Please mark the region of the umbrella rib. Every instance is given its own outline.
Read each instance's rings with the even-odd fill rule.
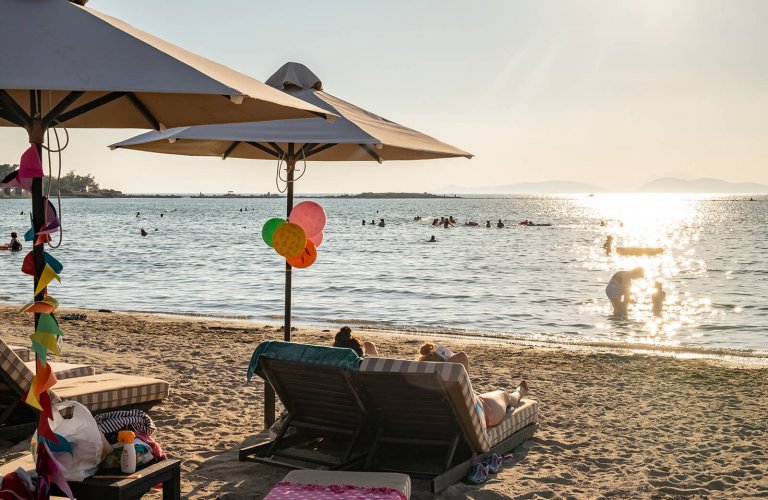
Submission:
[[[280,157],[285,155],[285,152],[281,149],[277,143],[273,142],[269,142],[269,144],[277,153],[278,151],[278,156]],[[293,149],[292,148],[291,144],[289,144],[289,148]]]
[[[229,157],[230,154],[238,147],[241,142],[242,141],[234,141],[226,150],[223,154],[222,157],[223,160]]]
[[[72,91],[66,96],[52,109],[47,113],[43,119],[44,125],[46,128],[50,127],[63,112],[80,97],[84,94],[84,91]]]
[[[369,155],[379,163],[382,163],[383,159],[371,149],[369,145],[365,144],[360,144],[360,147],[366,151]]]
[[[59,124],[81,115],[115,100],[126,95],[128,92],[111,92],[104,95],[65,113],[61,114],[56,120]]]
[[[6,90],[0,90],[0,104],[2,104],[4,115],[10,115],[16,119],[11,121],[25,127],[31,124],[31,118],[15,100],[8,94]]]
[[[247,144],[248,144],[268,154],[277,158],[279,158],[283,155],[257,142],[248,141]]]
[[[142,115],[152,126],[156,130],[160,130],[160,123],[152,114],[149,110],[138,98],[133,92],[127,94],[128,99],[131,103]]]
[[[306,157],[309,157],[313,155],[317,154],[330,148],[338,145],[338,143],[330,143],[321,145],[315,147],[306,153]]]

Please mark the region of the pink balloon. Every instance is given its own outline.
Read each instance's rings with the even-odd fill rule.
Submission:
[[[319,247],[321,243],[323,240],[323,233],[322,231],[313,236],[308,238],[308,240],[312,241],[314,243],[315,247]]]
[[[326,215],[324,209],[317,203],[310,201],[305,201],[298,204],[292,209],[289,217],[289,221],[302,227],[308,237],[313,237],[322,231],[326,223]]]

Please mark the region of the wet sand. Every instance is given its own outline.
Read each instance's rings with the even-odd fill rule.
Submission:
[[[522,377],[530,382],[531,398],[540,401],[540,429],[534,438],[516,450],[514,460],[482,486],[456,484],[436,497],[425,490],[424,482],[415,482],[414,498],[516,498],[591,497],[648,498],[714,496],[731,498],[768,496],[768,454],[764,445],[768,430],[768,369],[730,366],[720,362],[601,351],[515,345],[448,338],[444,342],[455,351],[466,350],[471,360],[470,374],[475,388],[480,391],[514,387]],[[183,460],[182,495],[189,498],[261,498],[287,471],[237,460],[238,448],[266,439],[261,431],[263,386],[260,380],[246,384],[245,371],[253,348],[262,340],[283,338],[279,327],[248,323],[121,313],[63,310],[59,314],[78,312],[88,315],[86,320],[60,321],[66,340],[60,361],[91,364],[99,370],[160,377],[172,383],[171,397],[148,412],[158,425],[157,439],[170,455]],[[397,332],[366,330],[357,334],[376,343],[383,356],[414,358],[422,338]],[[28,346],[32,316],[16,313],[16,307],[0,306],[0,334],[5,341]],[[297,341],[330,345],[334,331],[300,327],[292,334]],[[11,457],[22,445],[3,451],[3,457]]]

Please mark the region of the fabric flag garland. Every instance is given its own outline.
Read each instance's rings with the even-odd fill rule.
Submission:
[[[20,312],[37,313],[49,314],[56,310],[59,304],[57,300],[49,295],[40,301],[32,302],[25,304],[20,310]]]
[[[21,271],[25,274],[35,276],[34,254],[31,250],[25,257],[22,264]],[[44,252],[44,259],[46,263],[56,274],[60,274],[63,269],[63,265],[47,252]]]
[[[0,188],[19,188],[24,190],[31,193],[32,187],[32,178],[20,178],[18,175],[20,171],[16,170],[7,175],[0,183]]]
[[[44,175],[41,160],[38,154],[37,147],[33,143],[22,155],[20,162],[20,166],[17,177],[21,179],[42,178]]]
[[[38,281],[38,283],[34,293],[36,295],[42,292],[48,285],[52,280],[56,279],[61,284],[61,279],[59,275],[46,263]]]
[[[58,486],[61,491],[73,500],[73,494],[67,482],[62,473],[63,467],[59,462],[55,460],[48,447],[47,443],[43,441],[38,448],[37,470],[39,476],[38,481],[43,481],[44,490],[46,490],[47,495],[41,495],[41,489],[39,484],[37,491],[37,498],[49,498],[50,488],[50,481]]]
[[[43,364],[39,359],[36,363],[36,373],[33,379],[29,390],[23,399],[29,405],[41,411],[45,412],[49,410],[43,408],[40,403],[40,395],[46,392],[56,384],[57,380],[50,364],[50,363]]]

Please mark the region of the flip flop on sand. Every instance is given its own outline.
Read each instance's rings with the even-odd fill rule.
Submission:
[[[469,482],[473,484],[481,484],[487,481],[488,476],[489,468],[488,464],[484,462],[480,462],[473,465],[471,470],[469,474],[466,479]]]

